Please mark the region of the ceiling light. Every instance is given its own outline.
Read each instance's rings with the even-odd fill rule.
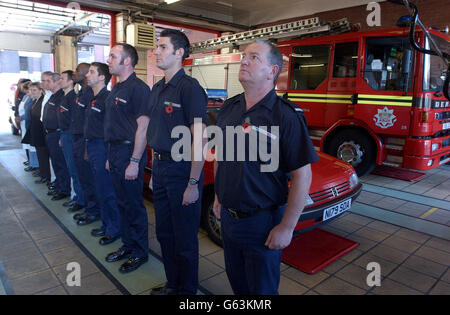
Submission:
[[[232,3],[228,3],[220,1],[216,2],[218,4],[225,5],[223,6],[233,7]]]
[[[299,67],[304,68],[318,67],[322,67],[326,65],[324,64],[313,64],[309,65],[302,65]]]
[[[181,0],[164,0],[167,4],[171,4],[179,1]]]
[[[299,58],[311,58],[312,56],[312,54],[296,54],[295,53],[291,54],[292,57]]]

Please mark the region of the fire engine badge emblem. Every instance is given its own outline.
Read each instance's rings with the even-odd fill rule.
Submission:
[[[383,129],[385,129],[393,126],[397,119],[397,118],[393,113],[394,109],[390,110],[386,107],[383,108],[385,109],[378,109],[378,113],[374,116],[373,120],[374,120],[376,126],[378,126]]]

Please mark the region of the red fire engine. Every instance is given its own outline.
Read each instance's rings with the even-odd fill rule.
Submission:
[[[404,28],[363,32],[354,32],[279,43],[279,47],[287,62],[277,83],[277,92],[296,103],[302,108],[307,119],[312,140],[320,150],[352,164],[360,175],[370,172],[376,164],[380,164],[422,170],[434,168],[450,160],[450,115],[449,102],[442,93],[444,64],[438,57],[420,54],[412,49],[408,40],[408,30]],[[449,50],[449,36],[438,31],[429,31],[442,50]],[[419,42],[429,46],[422,32],[416,32]]]
[[[446,62],[438,56],[421,53],[411,46],[408,27],[363,32],[353,31],[332,35],[323,32],[314,37],[284,40],[279,39],[277,44],[283,55],[283,68],[276,85],[277,93],[299,105],[304,111],[310,130],[310,135],[316,148],[353,165],[359,175],[368,174],[377,164],[421,170],[431,169],[450,161],[450,111],[449,100],[444,97]],[[229,77],[237,78],[236,71],[240,58],[232,54],[195,58],[187,61],[185,68],[207,88],[225,88],[229,90],[229,98],[239,91]],[[413,32],[416,40],[421,47],[429,49],[436,44],[441,51],[450,51],[449,35],[437,30],[427,29],[435,43],[431,43],[422,30],[416,27]],[[205,48],[223,47],[225,39],[215,39],[216,44],[206,43]],[[220,86],[210,86],[218,81]],[[251,36],[253,41],[259,37]],[[217,79],[223,77],[223,81]]]

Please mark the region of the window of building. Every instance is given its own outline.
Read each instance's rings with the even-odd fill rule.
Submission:
[[[20,70],[20,71],[31,72],[29,68],[29,57],[19,56]]]
[[[313,46],[298,46],[293,48],[293,52],[291,56],[291,70],[290,89],[299,90],[314,90],[325,80],[327,76],[329,59],[330,45],[315,45]]]

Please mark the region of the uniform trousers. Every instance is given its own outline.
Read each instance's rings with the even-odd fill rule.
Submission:
[[[186,162],[162,161],[154,159],[152,172],[153,190],[153,200],[155,209],[156,229],[157,238],[160,243],[167,281],[166,287],[176,289],[178,294],[196,295],[198,286],[198,266],[199,260],[198,237],[198,233],[201,217],[201,203],[202,195],[203,173],[198,183],[199,193],[199,199],[193,204],[186,206],[182,206],[183,195],[187,187],[190,176],[191,162]]]
[[[89,164],[84,158],[86,145],[86,142],[83,135],[72,135],[73,139],[73,156],[75,165],[80,183],[82,188],[85,208],[85,213],[90,216],[100,217],[100,207],[96,197],[94,178],[91,168]]]
[[[60,132],[55,130],[56,131],[49,131],[46,136],[47,147],[48,147],[51,159],[52,166],[55,174],[56,179],[55,186],[55,191],[60,194],[70,195],[71,191],[71,187],[70,176],[62,150],[59,144],[60,136]]]
[[[143,203],[143,174],[147,159],[147,151],[145,150],[139,163],[139,170],[137,179],[133,180],[125,180],[125,170],[129,166],[134,147],[132,143],[123,143],[121,144],[110,144],[109,148],[108,157],[111,178],[115,193],[120,214],[121,224],[121,236],[123,244],[123,249],[130,252],[130,257],[147,257],[149,252],[148,235],[148,218],[146,209]]]
[[[70,175],[72,179],[73,187],[75,194],[73,200],[79,205],[84,206],[85,204],[83,195],[83,191],[79,180],[78,173],[77,168],[76,170],[73,154],[73,140],[72,135],[69,130],[64,130],[66,131],[61,131],[60,136],[61,142],[61,146],[68,170]]]
[[[221,214],[221,230],[226,270],[227,275],[234,293],[237,295],[277,295],[280,278],[281,250],[272,250],[264,245],[272,228],[280,223],[285,209],[284,205],[270,212],[245,218],[236,219],[226,210],[222,207]]]
[[[87,141],[86,145],[88,154],[89,161],[94,177],[97,199],[100,205],[101,217],[103,225],[102,229],[108,236],[115,237],[120,235],[121,230],[120,215],[113,186],[112,185],[110,174],[105,168],[107,157],[107,145],[103,139],[92,139]]]

